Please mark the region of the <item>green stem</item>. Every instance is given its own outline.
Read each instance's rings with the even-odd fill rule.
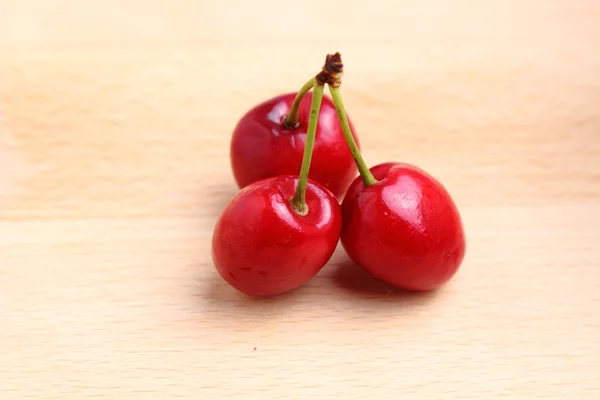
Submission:
[[[306,94],[314,87],[315,81],[312,77],[308,82],[307,81],[297,94],[290,108],[289,114],[285,117],[283,121],[283,125],[288,128],[296,128],[299,124],[298,116],[298,112],[301,101]]]
[[[344,108],[340,92],[339,87],[333,87],[332,85],[328,85],[337,114],[347,143],[363,181],[365,187],[374,184],[378,182],[373,175],[367,166],[360,152],[352,134]]]
[[[324,90],[324,85],[319,83],[313,77],[313,95],[311,103],[310,118],[308,123],[308,127],[305,144],[302,164],[295,193],[291,201],[292,206],[297,213],[301,215],[305,215],[309,212],[305,200],[306,190],[316,133],[319,114]]]

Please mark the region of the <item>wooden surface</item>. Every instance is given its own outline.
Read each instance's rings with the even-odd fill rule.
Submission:
[[[600,5],[597,1],[350,1],[342,2],[210,1],[3,1],[0,11],[0,399],[308,399],[600,399],[600,393]],[[458,276],[437,293],[419,296],[397,293],[359,273],[340,248],[328,266],[311,283],[281,298],[259,301],[243,297],[221,282],[210,261],[210,239],[216,216],[236,189],[229,167],[228,144],[235,122],[251,105],[282,92],[297,90],[321,65],[326,52],[342,51],[346,66],[343,94],[370,164],[391,160],[411,161],[438,177],[454,196],[464,218],[469,250]]]

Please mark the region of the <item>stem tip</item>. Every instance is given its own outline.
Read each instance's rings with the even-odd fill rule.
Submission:
[[[343,68],[344,68],[340,52],[335,52],[337,53],[327,55],[324,65],[321,72],[316,76],[317,81],[322,85],[327,84],[332,87],[339,87],[341,84],[341,80],[343,73]]]

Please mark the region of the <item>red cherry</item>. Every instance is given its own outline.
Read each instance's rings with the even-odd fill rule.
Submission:
[[[294,209],[290,200],[294,195],[298,178],[293,176],[279,176],[252,183],[239,191],[231,200],[222,213],[215,227],[212,242],[212,257],[219,274],[232,286],[243,293],[254,296],[269,296],[283,293],[298,287],[317,274],[328,261],[336,248],[342,223],[340,207],[334,195],[318,183],[309,181],[306,187],[306,203],[308,210],[307,215],[301,215]]]
[[[362,179],[358,178],[352,183],[342,204],[343,224],[341,239],[344,248],[352,260],[373,275],[391,284],[403,289],[417,291],[433,290],[451,279],[457,271],[464,257],[466,247],[463,227],[460,215],[449,193],[435,178],[416,166],[400,163],[384,163],[369,169],[378,182],[365,186]]]
[[[297,175],[302,162],[312,98],[312,93],[303,94],[297,110],[297,124],[289,128],[283,120],[288,116],[297,93],[289,93],[268,100],[248,111],[240,120],[234,130],[230,147],[231,163],[234,176],[239,187],[243,187],[260,179],[280,175]],[[357,175],[357,170],[351,154],[345,142],[343,131],[336,116],[336,111],[331,99],[324,96],[320,110],[313,156],[309,176],[313,180],[322,184],[341,200],[351,182]]]

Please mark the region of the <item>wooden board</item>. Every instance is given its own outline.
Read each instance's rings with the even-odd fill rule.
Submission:
[[[591,0],[505,1],[360,1],[330,2],[109,0],[84,2],[3,0],[0,11],[0,399],[7,399],[364,399],[600,399],[600,3]],[[280,298],[261,301],[244,298],[221,281],[211,263],[210,238],[217,215],[237,189],[229,167],[229,139],[236,121],[249,107],[272,96],[298,89],[322,64],[326,53],[340,51],[347,66],[342,91],[369,164],[392,160],[413,162],[436,176],[451,191],[464,219],[469,250],[457,277],[435,294],[420,296],[392,292],[354,267],[340,247],[327,267],[304,287]]]

